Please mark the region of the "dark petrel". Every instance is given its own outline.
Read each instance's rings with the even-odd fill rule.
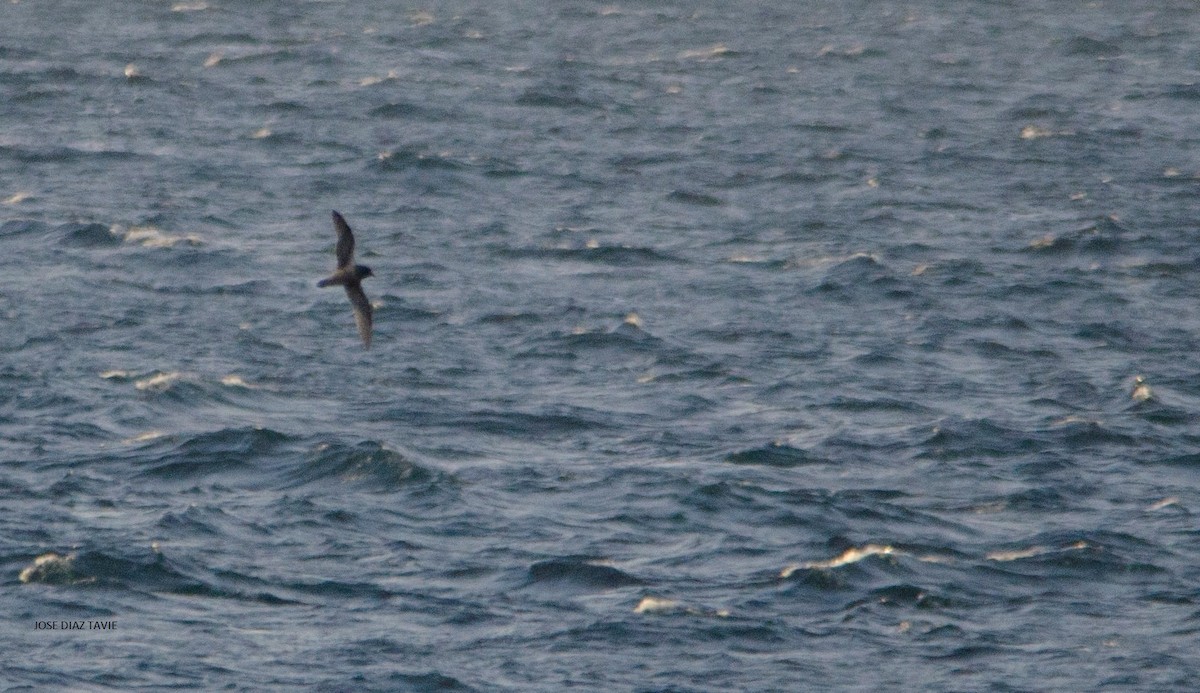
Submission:
[[[338,238],[336,248],[337,267],[333,274],[317,283],[318,288],[339,285],[343,286],[352,305],[359,335],[362,339],[365,347],[369,349],[372,335],[372,308],[361,286],[361,280],[374,275],[369,267],[354,264],[354,239],[352,231],[342,216],[336,210],[331,213]]]

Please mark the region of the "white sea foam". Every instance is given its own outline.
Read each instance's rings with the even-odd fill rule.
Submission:
[[[1090,546],[1085,541],[1079,541],[1061,546],[1054,546],[1034,545],[1023,549],[994,551],[986,554],[988,560],[1000,562],[1007,562],[1036,557],[1041,555],[1086,549]]]
[[[673,599],[650,596],[642,598],[632,611],[637,614],[658,615],[675,613],[693,616],[699,616],[725,618],[730,615],[730,611],[726,609],[714,609],[685,605]]]
[[[127,445],[137,444],[152,441],[164,437],[168,435],[165,431],[154,429],[126,438],[122,442]]]
[[[152,376],[135,381],[135,388],[140,391],[164,391],[168,389],[182,377],[182,374],[178,372],[159,372]]]
[[[62,555],[54,552],[49,552],[36,557],[33,563],[25,568],[19,573],[18,578],[22,583],[68,584],[79,581],[74,571],[75,554]]]
[[[198,235],[190,233],[184,234],[170,234],[152,226],[134,226],[122,231],[121,226],[114,226],[111,231],[117,235],[122,236],[125,242],[149,248],[169,248],[181,244],[196,246],[202,244],[202,240]]]
[[[890,555],[897,552],[892,546],[888,545],[869,544],[862,547],[851,547],[836,557],[822,561],[813,561],[800,564],[793,564],[783,569],[779,575],[783,578],[788,578],[798,570],[807,569],[831,569],[858,562],[871,556],[882,555]]]

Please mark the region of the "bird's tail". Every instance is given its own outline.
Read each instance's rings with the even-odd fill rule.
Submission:
[[[329,277],[318,281],[317,286],[322,288],[333,285],[340,284],[338,280],[332,277]]]

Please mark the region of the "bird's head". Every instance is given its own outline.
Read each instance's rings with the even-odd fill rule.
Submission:
[[[359,280],[369,277],[374,276],[372,271],[369,267],[361,265],[355,265],[355,275]]]

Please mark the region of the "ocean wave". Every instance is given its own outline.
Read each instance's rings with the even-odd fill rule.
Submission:
[[[121,236],[126,243],[137,245],[147,248],[172,248],[178,245],[182,245],[196,247],[204,244],[200,236],[194,233],[173,234],[165,232],[153,226],[145,225],[125,228],[118,225],[113,227],[112,233]]]
[[[918,457],[942,460],[973,459],[1028,454],[1044,448],[1044,441],[1034,433],[1024,431],[987,419],[946,418],[934,426],[931,433],[921,442]]]
[[[537,412],[482,410],[453,419],[453,425],[479,433],[508,436],[532,437],[541,436],[565,436],[591,430],[603,430],[616,426],[599,412],[577,407],[567,407],[562,409]]]
[[[148,401],[154,401],[162,405],[170,404],[181,409],[207,405],[223,405],[260,408],[273,394],[273,388],[249,381],[239,374],[229,373],[221,376],[179,371],[133,371],[116,368],[104,371],[98,375],[103,379],[126,386],[131,385],[133,390]]]
[[[252,427],[236,429],[226,429],[185,436],[176,435],[154,436],[129,453],[140,477],[172,482],[191,483],[198,479],[212,477],[224,479],[227,483],[233,479],[255,478],[266,467],[266,460],[285,458],[292,447],[294,438],[270,429]]]
[[[13,219],[0,223],[0,236],[11,238],[26,236],[34,237],[44,233],[49,226],[43,222],[32,220]]]
[[[683,615],[697,617],[706,617],[727,618],[731,615],[729,609],[714,609],[701,607],[685,603],[675,599],[647,595],[635,605],[633,612],[637,614],[650,615]]]
[[[520,106],[548,108],[560,108],[564,109],[579,108],[590,109],[603,107],[603,101],[582,95],[577,88],[571,85],[544,85],[525,89],[516,99],[515,103]]]
[[[679,258],[652,247],[595,244],[576,247],[528,247],[522,248],[498,247],[494,250],[499,256],[520,259],[571,261],[633,267],[657,264],[676,264],[682,262]]]
[[[143,153],[124,149],[112,148],[85,143],[75,145],[44,146],[32,145],[0,145],[0,159],[8,159],[14,162],[24,164],[56,164],[101,163],[112,165],[118,163],[153,158]]]
[[[76,554],[62,554],[51,552],[37,556],[31,563],[21,570],[18,577],[20,582],[57,585],[86,583],[95,582],[94,576],[86,575],[76,568]]]
[[[378,154],[371,167],[382,172],[389,172],[406,171],[411,169],[426,170],[459,171],[469,168],[469,163],[449,151],[441,151],[437,152],[412,149],[401,149],[397,150],[386,150]]]
[[[394,672],[379,679],[377,684],[372,684],[371,677],[363,677],[364,688],[374,687],[380,690],[401,690],[416,693],[470,693],[479,690],[454,677],[435,671],[430,671],[421,673],[410,673]]]
[[[429,120],[446,118],[446,113],[439,112],[418,104],[407,102],[393,102],[378,106],[370,110],[368,114],[373,117],[389,119],[422,119]]]
[[[850,257],[836,261],[826,269],[819,282],[811,291],[829,295],[843,295],[848,299],[865,292],[876,293],[882,290],[889,290],[888,294],[903,289],[903,285],[892,270],[873,254],[859,253]]]
[[[626,358],[630,356],[658,356],[663,359],[662,366],[671,367],[680,357],[679,350],[671,347],[653,334],[634,325],[624,323],[611,330],[578,327],[570,331],[558,331],[545,335],[537,335],[523,342],[516,358],[540,361],[549,358],[559,358],[571,361],[595,355],[610,355],[614,358]]]
[[[689,205],[705,207],[717,207],[725,205],[724,201],[717,197],[709,194],[685,190],[674,190],[666,196],[668,200],[679,203]]]
[[[543,561],[533,564],[529,569],[529,580],[535,584],[591,590],[615,589],[646,584],[642,580],[614,567],[601,564],[585,559],[566,558]]]
[[[375,493],[389,493],[401,490],[422,490],[444,486],[450,479],[441,472],[414,462],[400,452],[373,441],[365,441],[353,446],[337,443],[323,443],[308,453],[300,463],[292,466],[286,475],[285,488],[328,485],[347,486]]]
[[[1066,532],[1049,533],[988,551],[985,557],[993,569],[1015,578],[1032,578],[1040,582],[1071,581],[1089,582],[1100,579],[1122,583],[1137,583],[1151,576],[1170,572],[1158,563],[1166,556],[1162,548],[1138,536],[1119,532],[1093,531],[1073,535]]]
[[[65,555],[50,553],[40,556],[21,573],[22,582],[95,587],[120,588],[140,593],[165,592],[184,594],[199,594],[210,592],[203,583],[176,569],[159,551],[151,550],[136,557],[127,557],[103,550],[89,549]]]
[[[776,441],[762,447],[731,453],[725,457],[726,462],[739,465],[759,465],[784,468],[816,464],[824,464],[828,461],[805,450],[793,447],[784,443]]]
[[[60,234],[60,244],[76,247],[114,247],[120,245],[122,241],[121,235],[113,232],[113,227],[97,223],[73,223],[60,226],[55,231]]]

